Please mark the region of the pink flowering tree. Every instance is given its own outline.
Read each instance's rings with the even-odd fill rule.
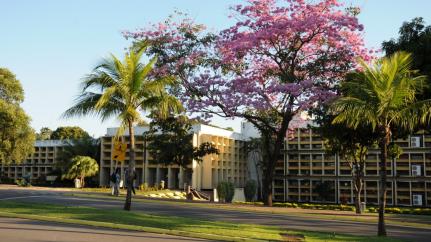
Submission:
[[[265,205],[272,205],[272,187],[277,160],[282,160],[284,143],[290,122],[294,116],[336,96],[334,88],[347,72],[356,68],[356,58],[370,59],[369,53],[364,47],[361,31],[363,27],[355,16],[355,11],[347,11],[335,0],[322,0],[309,3],[303,0],[248,0],[246,5],[239,5],[232,7],[233,17],[238,20],[235,25],[222,31],[216,35],[206,32],[203,26],[186,19],[178,23],[170,19],[166,22],[133,32],[126,32],[125,36],[133,39],[138,47],[140,41],[150,41],[152,45],[151,52],[158,55],[161,61],[158,69],[179,76],[180,87],[175,91],[190,112],[200,113],[205,119],[215,115],[231,118],[236,117],[244,119],[253,124],[261,132],[263,143],[263,192]]]

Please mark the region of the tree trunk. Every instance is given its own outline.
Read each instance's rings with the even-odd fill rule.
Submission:
[[[185,186],[184,185],[186,178],[186,168],[187,170],[186,166],[182,166],[181,164],[180,169],[180,171],[178,175],[179,176],[178,183],[178,189],[185,191],[187,191]]]
[[[265,177],[263,180],[263,199],[264,205],[269,206],[271,207],[272,205],[272,176],[270,177]],[[268,174],[269,176],[269,171]]]
[[[277,158],[280,153],[280,149],[276,149],[280,145],[276,145],[281,141],[275,140],[275,144],[271,150],[273,139],[267,136],[263,142],[264,153],[266,153],[263,158],[265,165],[263,171],[263,180],[262,184],[263,198],[264,205],[272,207],[273,193],[273,179],[275,167],[277,162]]]
[[[263,140],[263,160],[264,162],[262,192],[263,190],[263,199],[264,205],[268,206],[272,206],[273,194],[273,184],[275,168],[283,148],[284,153],[284,145],[287,129],[292,117],[287,115],[283,120],[280,128],[276,134],[261,131]]]
[[[256,175],[257,181],[257,199],[258,201],[263,200],[262,193],[262,181],[259,174],[260,170],[259,172],[259,167],[255,159],[254,163],[255,162]]]
[[[379,205],[379,209],[378,232],[378,236],[387,236],[384,217],[385,212],[387,191],[386,192],[387,185],[386,187],[387,175],[386,171],[387,166],[388,146],[390,139],[391,134],[390,127],[385,125],[384,130],[384,136],[381,142],[380,147],[381,151],[380,170],[380,182]]]
[[[360,156],[359,162],[355,157],[354,169],[354,180],[355,184],[354,188],[355,196],[355,210],[356,214],[360,214],[364,211],[361,210],[361,194],[363,187],[363,180],[364,168],[363,164],[364,160]],[[362,154],[362,148],[361,150],[361,156]]]
[[[85,180],[83,176],[80,177],[81,188],[84,188],[85,182]]]
[[[133,124],[134,123],[129,120],[128,122],[129,130],[130,145],[129,150],[129,158],[128,175],[126,185],[127,183],[127,191],[126,200],[124,206],[124,210],[130,211],[131,209],[132,190],[134,174],[135,174],[135,141]]]
[[[355,179],[355,210],[356,214],[360,214],[364,211],[361,210],[361,195],[363,184],[362,180],[359,174],[356,174]]]

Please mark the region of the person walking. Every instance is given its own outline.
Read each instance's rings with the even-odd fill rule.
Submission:
[[[134,181],[136,178],[136,173],[131,174],[133,175],[133,176],[131,180],[129,181],[128,177],[129,173],[129,170],[130,169],[126,168],[125,173],[126,187],[131,186],[131,189],[134,195],[136,195],[135,189],[134,186]]]
[[[112,195],[117,196],[119,196],[120,192],[119,190],[121,177],[120,176],[121,171],[118,167],[112,175],[111,179],[113,183],[113,186]]]

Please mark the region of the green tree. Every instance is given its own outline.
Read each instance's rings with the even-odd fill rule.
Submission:
[[[417,99],[427,99],[431,98],[431,26],[426,26],[426,25],[422,17],[417,17],[408,22],[403,23],[399,30],[399,37],[382,43],[382,47],[388,57],[389,56],[398,51],[404,51],[412,53],[413,59],[412,68],[419,70],[419,74],[428,76],[427,81],[428,85],[423,93]]]
[[[412,62],[411,55],[403,52],[397,52],[391,56],[382,58],[371,65],[361,62],[362,71],[353,73],[351,81],[345,82],[342,86],[344,96],[338,99],[332,104],[331,109],[337,115],[334,120],[334,123],[345,123],[350,127],[356,128],[361,125],[370,125],[374,131],[378,132],[378,140],[381,153],[380,164],[379,220],[378,227],[378,236],[386,236],[386,231],[384,217],[386,202],[387,162],[388,158],[388,146],[391,140],[392,133],[390,129],[400,127],[405,129],[412,130],[419,124],[429,122],[430,116],[431,100],[416,101],[416,94],[423,90],[423,83],[427,78],[424,76],[416,76],[416,71],[411,70]]]
[[[55,140],[74,139],[78,139],[86,137],[90,137],[90,136],[86,131],[81,128],[77,126],[66,126],[64,127],[59,127],[55,130],[52,133],[50,137],[50,138]]]
[[[0,68],[0,100],[2,100],[8,103],[17,105],[21,104],[24,100],[24,92],[19,80],[17,80],[14,74],[7,69],[5,68]]]
[[[146,47],[143,47],[139,52],[131,51],[125,54],[123,62],[112,54],[109,59],[104,59],[82,83],[83,89],[74,106],[69,109],[64,113],[64,117],[80,116],[85,115],[98,115],[103,121],[111,117],[116,117],[120,122],[120,126],[116,134],[116,138],[122,136],[127,128],[130,136],[129,153],[129,175],[126,182],[131,185],[135,176],[135,138],[134,125],[142,121],[140,111],[158,110],[159,115],[163,115],[171,111],[176,111],[182,108],[177,99],[166,92],[167,87],[174,84],[175,78],[171,76],[165,76],[158,78],[154,78],[150,75],[157,60],[157,57],[152,57],[148,64],[142,64],[141,59]],[[131,206],[131,186],[128,186],[126,200],[124,207],[125,210],[130,210]]]
[[[36,133],[36,139],[39,140],[47,140],[51,139],[51,134],[52,136],[53,131],[47,127],[42,127],[39,132],[40,133]]]
[[[336,115],[329,113],[327,105],[324,105],[319,108],[312,111],[317,127],[312,128],[323,137],[325,152],[333,155],[338,154],[342,160],[349,164],[353,178],[355,201],[355,209],[357,214],[361,214],[361,195],[363,187],[365,173],[364,173],[366,157],[369,148],[377,142],[377,133],[368,125],[359,125],[355,128],[350,127],[343,123],[338,123],[334,124],[333,121]]]
[[[262,159],[263,153],[262,138],[258,137],[260,138],[252,138],[249,140],[247,142],[245,150],[249,161],[253,162],[255,175],[257,179],[257,200],[260,201],[263,199],[262,192],[262,185],[261,187],[262,180],[261,178],[262,168],[264,165],[264,163]],[[249,175],[252,176],[251,171],[252,173],[252,169],[249,169]]]
[[[34,151],[35,134],[33,129],[30,126],[30,118],[20,106],[20,105],[24,99],[24,93],[21,84],[15,77],[15,75],[5,68],[0,68],[0,162],[7,164],[13,161],[19,163]]]
[[[67,170],[67,172],[61,177],[64,179],[73,179],[78,178],[80,181],[81,187],[85,187],[85,177],[87,177],[95,175],[99,170],[99,166],[97,163],[97,161],[90,157],[86,156],[75,156],[71,161],[70,165]]]
[[[329,201],[333,199],[332,194],[334,194],[335,190],[334,189],[334,183],[329,181],[319,181],[315,186],[313,190],[313,192],[316,192],[321,200],[322,201]]]
[[[244,190],[244,194],[247,202],[252,202],[256,194],[257,188],[257,182],[254,180],[248,180],[245,185]]]
[[[100,143],[98,139],[95,139],[89,136],[87,136],[82,138],[73,140],[69,140],[65,141],[63,148],[57,155],[58,160],[57,161],[56,166],[60,169],[61,173],[65,172],[67,168],[70,164],[73,158],[77,156],[87,156],[92,158],[99,162],[100,156]]]
[[[195,160],[198,162],[202,162],[203,157],[209,154],[219,154],[218,149],[211,143],[205,142],[196,147],[193,144],[192,121],[185,116],[181,115],[177,117],[172,116],[165,118],[154,117],[150,125],[150,130],[145,133],[148,144],[148,149],[152,157],[155,162],[167,165],[175,164],[179,166],[183,169],[185,169]]]

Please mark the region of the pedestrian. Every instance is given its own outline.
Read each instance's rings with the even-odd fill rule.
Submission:
[[[132,177],[133,178],[129,179],[129,169],[127,168],[125,172],[126,183],[126,187],[131,186],[131,189],[134,195],[136,195],[135,189],[133,183],[134,185],[134,181],[136,178],[136,172],[134,172],[132,173]]]
[[[116,189],[116,196],[119,196],[120,194],[120,189],[121,173],[121,169],[119,168],[117,168],[116,175],[116,181],[115,185]]]
[[[116,171],[114,171],[110,176],[111,193],[111,195],[115,195],[115,191],[116,175]]]

